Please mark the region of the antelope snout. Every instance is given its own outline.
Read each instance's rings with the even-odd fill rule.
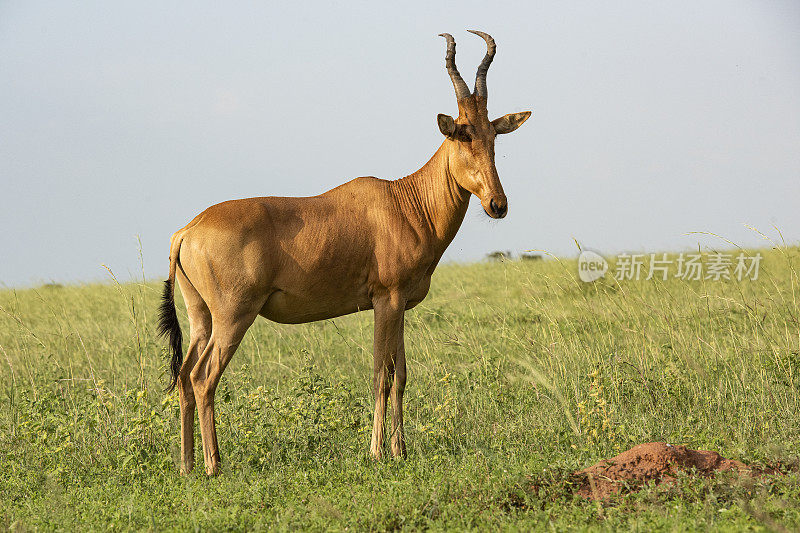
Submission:
[[[496,219],[504,218],[507,213],[508,209],[508,203],[506,197],[503,195],[496,197],[492,197],[489,202],[488,209],[484,204],[484,209],[489,216]]]

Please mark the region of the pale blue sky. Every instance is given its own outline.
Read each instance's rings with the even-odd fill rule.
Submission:
[[[573,238],[600,252],[680,250],[718,241],[684,235],[692,231],[713,231],[746,246],[763,243],[743,222],[770,232],[775,224],[790,242],[800,241],[800,3],[792,1],[472,3],[343,3],[139,2],[0,1],[0,285],[105,279],[104,262],[123,280],[140,272],[136,236],[141,235],[146,276],[159,277],[166,273],[169,236],[205,207],[230,198],[269,195],[314,195],[359,175],[397,178],[417,170],[442,143],[435,114],[456,112],[453,90],[444,68],[445,42],[436,34],[450,31],[458,42],[458,65],[469,85],[486,48],[467,28],[488,30],[498,42],[498,52],[488,76],[491,115],[532,109],[534,115],[521,129],[497,142],[497,166],[511,205],[508,218],[491,222],[475,200],[446,260],[475,260],[492,250],[542,249],[574,256]]]

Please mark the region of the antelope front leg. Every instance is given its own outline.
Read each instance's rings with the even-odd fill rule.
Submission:
[[[396,292],[374,297],[373,303],[375,324],[374,329],[374,366],[373,389],[375,397],[375,405],[373,429],[370,449],[373,458],[378,459],[382,456],[386,405],[391,379],[396,379],[395,370],[395,364],[399,348],[405,305],[404,299]]]
[[[394,368],[394,378],[392,383],[390,396],[392,405],[391,432],[391,452],[394,457],[406,457],[406,451],[403,424],[403,397],[406,381],[406,364],[404,348],[404,320],[401,320],[398,348]]]

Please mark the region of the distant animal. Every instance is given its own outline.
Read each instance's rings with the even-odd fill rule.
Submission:
[[[486,74],[496,52],[495,40],[484,32],[469,30],[485,40],[488,50],[478,69],[472,94],[455,65],[455,41],[449,33],[440,34],[447,40],[446,67],[455,90],[459,114],[456,118],[440,113],[436,120],[445,140],[423,168],[397,181],[362,176],[315,197],[262,197],[226,201],[206,209],[172,236],[169,257],[169,275],[164,284],[158,332],[168,338],[171,355],[171,390],[177,385],[180,400],[182,472],[189,473],[194,465],[194,416],[198,409],[206,474],[213,475],[219,472],[220,457],[215,424],[214,394],[221,376],[251,324],[259,315],[278,323],[304,323],[374,309],[373,392],[376,400],[370,450],[374,458],[382,457],[387,396],[391,398],[391,455],[406,456],[402,405],[406,379],[406,362],[403,339],[405,310],[413,308],[426,297],[434,269],[460,227],[472,194],[478,197],[487,216],[498,219],[505,217],[509,206],[495,166],[495,135],[512,132],[527,120],[531,112],[514,113],[488,120]],[[185,360],[182,351],[182,335],[174,303],[174,287],[176,278],[185,301],[190,325],[190,338]]]
[[[486,255],[487,259],[494,261],[504,261],[512,259],[512,255],[511,251],[494,251]]]

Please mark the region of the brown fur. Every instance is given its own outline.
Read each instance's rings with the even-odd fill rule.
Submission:
[[[405,456],[402,401],[406,380],[406,364],[403,340],[403,313],[425,299],[434,269],[461,225],[472,193],[478,197],[488,215],[497,218],[505,217],[507,202],[494,163],[494,135],[514,130],[528,118],[530,112],[508,115],[490,123],[484,100],[471,95],[458,101],[459,113],[454,130],[425,165],[410,176],[392,181],[367,176],[355,179],[318,196],[297,198],[265,197],[227,201],[208,208],[171,237],[170,282],[176,277],[187,307],[191,330],[188,352],[176,376],[181,412],[182,471],[190,472],[194,462],[194,411],[198,408],[206,471],[211,476],[219,471],[219,453],[215,427],[214,396],[220,377],[246,332],[258,315],[279,323],[305,323],[374,308],[374,385],[375,405],[371,452],[376,459],[382,455],[387,398],[392,402],[390,444],[392,456]]]

